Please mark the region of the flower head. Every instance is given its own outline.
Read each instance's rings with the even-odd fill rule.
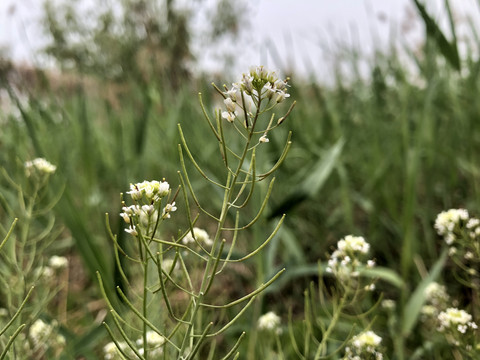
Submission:
[[[55,172],[56,168],[57,167],[46,160],[47,159],[41,158],[37,158],[33,160],[25,162],[25,167],[28,177],[32,172],[36,171],[40,173],[47,174],[51,174]]]
[[[358,359],[369,358],[373,355],[377,360],[381,360],[383,356],[381,352],[378,349],[382,341],[382,338],[372,331],[369,330],[361,333],[353,337],[350,341],[350,345],[346,349],[346,353],[344,359]]]
[[[57,270],[66,268],[68,265],[68,260],[67,258],[62,256],[57,256],[55,255],[51,257],[48,262],[49,267],[50,267]]]
[[[191,231],[188,232],[186,236],[182,239],[182,242],[186,245],[195,243],[195,239],[196,239],[198,243],[202,244],[205,246],[210,246],[214,243],[213,242],[206,231],[197,227],[193,227],[193,237]]]
[[[441,212],[437,217],[435,221],[434,227],[439,235],[443,236],[447,244],[450,245],[455,241],[455,237],[454,232],[458,229],[462,222],[466,222],[469,217],[468,211],[464,209],[449,209],[451,210]]]
[[[438,315],[438,319],[440,324],[439,327],[439,331],[443,331],[446,329],[458,328],[458,326],[468,326],[476,329],[476,324],[472,322],[472,316],[464,310],[460,310],[456,308],[449,308],[443,311]],[[466,331],[460,331],[463,333]]]
[[[275,331],[279,331],[280,329],[281,320],[279,316],[274,313],[274,312],[271,311],[261,316],[258,320],[257,325],[260,330]]]

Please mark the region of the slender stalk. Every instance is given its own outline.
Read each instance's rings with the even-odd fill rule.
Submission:
[[[144,318],[148,318],[148,298],[147,300],[148,292],[148,260],[149,260],[147,255],[144,262],[144,276],[143,283],[144,281],[143,288],[143,305],[142,309]],[[147,331],[147,324],[144,320],[143,323],[143,342],[144,356],[145,360],[148,360],[148,356]]]
[[[326,331],[322,335],[322,340],[319,345],[316,352],[314,359],[317,360],[319,359],[326,353],[328,340],[331,334],[336,326],[340,316],[342,312],[342,310],[346,303],[348,293],[345,293],[343,297],[341,298],[339,303],[333,314],[333,316]]]

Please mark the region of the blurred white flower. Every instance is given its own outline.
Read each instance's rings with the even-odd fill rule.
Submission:
[[[259,318],[257,323],[258,329],[263,330],[278,332],[280,329],[281,320],[279,316],[277,315],[272,311],[270,311]]]
[[[50,267],[57,270],[66,268],[68,265],[68,260],[67,258],[62,256],[58,256],[54,255],[49,259],[48,264]]]
[[[54,173],[56,169],[56,166],[47,161],[46,159],[42,158],[37,158],[33,160],[25,162],[25,166],[26,170],[28,176],[35,170],[41,173],[48,174]]]

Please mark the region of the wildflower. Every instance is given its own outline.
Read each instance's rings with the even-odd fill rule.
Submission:
[[[140,183],[130,184],[130,191],[127,191],[127,194],[131,195],[133,200],[139,200],[144,196],[150,201],[158,201],[162,198],[168,195],[170,188],[168,182],[163,181],[161,182],[155,180],[153,181],[144,181]]]
[[[234,113],[236,109],[236,105],[232,100],[231,98],[226,98],[224,101],[224,103],[228,112],[230,113]]]
[[[447,302],[448,302],[449,298],[449,297],[446,291],[446,287],[437,283],[438,282],[431,282],[426,288],[424,293],[428,303],[436,307],[440,307]]]
[[[153,356],[157,356],[161,355],[162,351],[162,346],[165,342],[165,338],[161,335],[153,331],[148,331],[146,334],[146,342],[149,350],[150,350],[149,354]],[[136,341],[136,343],[139,347],[143,347],[144,343],[143,338],[141,338]],[[145,349],[141,348],[139,350],[140,354],[144,355],[144,350]]]
[[[41,319],[37,319],[31,326],[29,330],[29,336],[35,346],[43,346],[41,347],[47,346],[48,340],[51,336],[54,330],[54,327],[56,324],[51,325],[46,323]]]
[[[67,258],[62,256],[58,256],[54,255],[49,259],[48,264],[50,267],[56,270],[63,269],[67,267],[68,265],[68,260]]]
[[[286,98],[290,97],[290,94],[288,94],[282,91],[283,92],[278,92],[276,100],[277,103],[279,103],[283,102]]]
[[[39,278],[42,278],[48,281],[49,280],[51,280],[54,276],[54,271],[51,267],[47,266],[40,266],[34,270],[34,275]]]
[[[182,242],[186,245],[193,243],[195,243],[196,238],[197,242],[206,246],[211,246],[213,243],[208,234],[205,230],[195,227],[193,229],[193,237],[191,231],[187,233],[187,234],[182,240]]]
[[[56,169],[56,166],[47,161],[46,159],[42,158],[37,158],[33,160],[25,162],[25,166],[26,170],[28,176],[35,170],[41,173],[48,174],[54,173]]]
[[[364,238],[360,236],[356,236],[348,235],[343,239],[341,240],[337,243],[337,247],[340,251],[345,252],[360,252],[366,254],[369,250],[370,245],[366,242]]]
[[[170,213],[173,212],[177,210],[177,207],[175,206],[175,202],[170,203],[172,204],[167,204],[163,210],[162,214],[162,218],[171,218]]]
[[[468,211],[464,209],[451,209],[447,211],[444,211],[437,215],[435,222],[434,227],[439,235],[444,237],[445,242],[450,246],[455,240],[455,232],[461,224],[462,221],[467,221],[469,217]]]
[[[390,299],[386,299],[381,302],[382,309],[383,308],[389,310],[395,309],[396,303],[394,300]]]
[[[130,225],[128,229],[125,229],[125,231],[133,236],[138,236],[138,233],[136,229],[135,225]]]
[[[123,359],[124,358],[120,356],[120,353],[118,349],[117,350],[117,346],[114,342],[110,342],[103,347],[104,359],[107,360]],[[134,355],[130,348],[128,346],[126,342],[118,342],[119,348],[123,351],[129,354],[132,353],[132,355]]]
[[[350,346],[346,347],[346,351],[344,359],[363,359],[374,355],[376,360],[384,359],[382,353],[378,351],[382,338],[376,334],[372,331],[366,331],[362,333],[353,337],[350,342]]]
[[[281,320],[279,316],[274,313],[274,312],[271,311],[261,316],[258,320],[257,325],[260,330],[264,330],[268,331],[279,332],[280,328]]]
[[[265,134],[263,135],[259,138],[259,142],[264,143],[268,143],[269,141],[269,140]]]
[[[476,328],[476,324],[472,322],[472,316],[464,310],[460,310],[456,308],[449,308],[443,311],[438,315],[438,319],[440,324],[439,327],[439,331],[443,331],[446,329],[458,328],[459,325],[463,326],[464,325],[468,325],[469,327]]]
[[[222,112],[222,118],[226,119],[228,122],[233,123],[236,117],[237,113],[238,112],[229,112],[226,111]]]
[[[437,315],[439,311],[436,306],[430,305],[423,305],[421,309],[421,314],[426,318],[430,318]]]

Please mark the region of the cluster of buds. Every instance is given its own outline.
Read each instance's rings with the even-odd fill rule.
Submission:
[[[149,232],[154,229],[159,220],[159,210],[161,206],[162,199],[169,195],[171,189],[167,181],[145,181],[130,185],[130,190],[128,192],[135,204],[128,206],[124,203],[120,215],[129,227],[124,230],[134,236],[138,236],[140,229],[145,234],[150,235]],[[176,210],[175,202],[165,204],[162,210],[160,218],[162,219],[170,218],[170,214]]]
[[[266,108],[271,108],[277,104],[282,102],[290,96],[287,92],[287,80],[281,80],[274,71],[269,71],[263,66],[251,67],[249,73],[244,73],[240,81],[232,84],[231,88],[226,90],[223,94],[225,98],[224,102],[226,110],[222,112],[222,117],[233,124],[238,114],[237,107],[246,110],[252,103],[258,110],[263,100],[267,100]],[[266,142],[266,136],[262,142]]]
[[[382,339],[382,338],[373,332],[369,330],[361,333],[353,337],[350,341],[349,346],[346,347],[345,352],[344,360],[365,360],[369,359],[374,360],[383,360],[383,354],[379,349]]]
[[[340,280],[350,280],[359,276],[361,268],[373,268],[375,264],[374,260],[367,260],[366,264],[364,264],[362,259],[369,251],[370,246],[363,237],[348,235],[345,238],[338,241],[336,250],[331,254],[326,271],[333,274]],[[364,287],[367,290],[374,290],[375,286],[371,283]]]

